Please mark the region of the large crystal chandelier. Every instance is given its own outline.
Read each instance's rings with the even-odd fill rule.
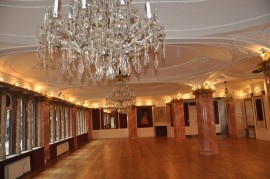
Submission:
[[[233,100],[234,98],[234,93],[233,92],[229,92],[228,88],[227,87],[227,83],[228,82],[224,81],[225,85],[225,90],[223,96],[223,98],[225,102],[229,102]]]
[[[113,107],[119,110],[127,109],[131,107],[135,104],[135,101],[136,97],[134,91],[130,90],[127,84],[126,83],[126,77],[127,76],[119,74],[121,75],[117,75],[114,82],[114,88],[112,92],[108,94],[107,98],[106,99],[106,105],[109,107]]]
[[[59,0],[55,0],[53,11],[49,12],[47,8],[44,17],[44,23],[39,27],[38,31],[39,45],[37,51],[37,62],[45,68],[55,59],[59,51],[61,55],[61,62],[60,71],[70,79],[76,72],[80,80],[84,74],[90,80],[94,74],[96,80],[100,80],[104,78],[113,79],[118,75],[118,69],[120,69],[123,75],[129,75],[132,67],[139,73],[142,65],[146,66],[150,62],[149,57],[150,51],[153,55],[155,69],[158,65],[158,53],[161,42],[163,47],[163,59],[165,53],[164,36],[165,38],[164,27],[160,25],[156,9],[151,14],[150,4],[147,0],[146,5],[146,16],[140,15],[137,8],[133,6],[132,0],[72,0],[69,6],[69,10],[67,15],[60,15],[60,5]]]

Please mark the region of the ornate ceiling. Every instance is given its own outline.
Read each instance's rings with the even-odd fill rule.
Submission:
[[[158,8],[160,21],[166,26],[166,57],[163,61],[160,55],[158,70],[154,70],[153,64],[149,64],[140,74],[132,72],[128,80],[129,87],[134,90],[137,96],[137,104],[146,105],[150,104],[163,105],[165,96],[174,96],[178,93],[185,94],[185,98],[193,98],[191,91],[191,85],[201,85],[206,82],[217,87],[215,96],[219,96],[224,89],[224,83],[226,79],[229,90],[245,90],[253,83],[264,80],[262,73],[252,73],[261,59],[259,51],[261,48],[270,49],[270,0],[228,0],[224,1],[210,0],[179,0],[165,1],[151,0],[151,9]],[[53,0],[0,0],[0,79],[5,82],[38,91],[45,94],[52,93],[64,98],[86,103],[91,107],[103,107],[105,103],[105,97],[112,89],[112,81],[97,82],[84,79],[80,81],[75,78],[68,80],[58,71],[57,64],[53,64],[48,70],[44,70],[37,66],[35,53],[37,46],[36,32],[38,25],[42,23],[43,19],[44,8],[53,6]],[[145,0],[133,0],[144,15],[144,6]],[[67,8],[68,0],[61,0],[64,12]]]

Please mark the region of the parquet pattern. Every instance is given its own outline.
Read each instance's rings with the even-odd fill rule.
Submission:
[[[226,179],[241,178],[246,179],[250,178],[255,179],[270,178],[270,142],[256,140],[243,138],[231,138],[222,136],[218,136],[217,140],[220,154],[216,156],[203,156],[199,155],[199,141],[197,137],[186,138],[186,142],[178,143],[172,138],[156,138],[112,139],[94,140],[75,151],[60,157],[57,162],[53,162],[44,168],[26,176],[23,178],[52,179],[138,179],[178,179],[183,178],[192,179],[217,178]]]

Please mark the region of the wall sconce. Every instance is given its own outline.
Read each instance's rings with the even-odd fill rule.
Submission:
[[[265,91],[263,91],[265,90],[261,91],[262,95],[265,95]]]
[[[253,97],[255,95],[252,93],[250,93],[250,96]]]

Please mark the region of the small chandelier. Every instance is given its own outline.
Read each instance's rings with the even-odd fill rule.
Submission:
[[[163,48],[163,58],[165,58],[165,51],[164,36],[165,38],[164,26],[161,26],[158,18],[158,14],[155,9],[151,14],[150,4],[147,0],[146,5],[146,16],[140,15],[138,9],[133,6],[132,0],[71,0],[69,7],[69,11],[67,15],[60,15],[60,7],[59,0],[54,0],[54,7],[52,12],[45,11],[44,22],[38,29],[37,35],[39,39],[39,43],[37,51],[37,63],[45,68],[53,62],[58,50],[61,55],[61,62],[60,71],[70,79],[75,72],[80,80],[84,74],[87,79],[92,79],[92,72],[96,81],[105,78],[112,80],[117,76],[118,69],[120,69],[123,75],[129,75],[131,71],[131,65],[139,74],[141,70],[141,62],[145,66],[149,64],[149,53],[151,52],[154,56],[154,65],[157,70],[158,64],[158,53],[161,42]],[[141,56],[144,60],[139,60]]]
[[[126,76],[120,74],[116,76],[114,83],[114,88],[112,92],[108,94],[107,98],[106,99],[106,105],[109,107],[113,107],[119,110],[123,111],[131,107],[135,104],[135,100],[136,98],[134,91],[133,91],[129,89],[127,84],[126,83]]]
[[[223,95],[222,96],[225,102],[229,102],[233,100],[234,98],[234,93],[233,92],[229,92],[227,88],[227,84],[226,86],[227,82],[225,81],[224,80],[225,86],[225,91]]]

